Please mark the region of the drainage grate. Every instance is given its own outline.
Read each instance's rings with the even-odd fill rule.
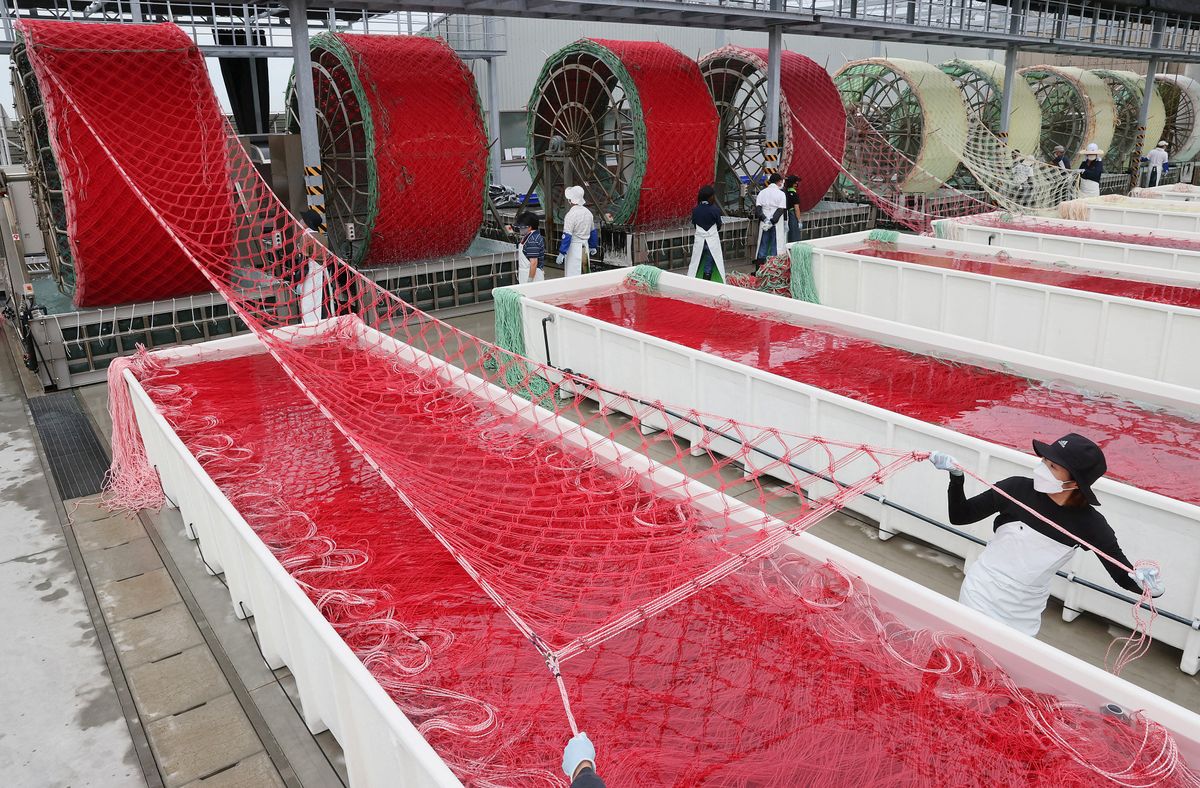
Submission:
[[[53,476],[63,501],[98,493],[102,490],[105,475],[109,463],[102,445],[96,436],[89,418],[72,392],[65,391],[29,399],[34,422],[46,451]]]

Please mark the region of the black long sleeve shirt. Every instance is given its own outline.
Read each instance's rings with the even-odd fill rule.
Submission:
[[[1091,180],[1097,183],[1101,183],[1101,177],[1104,171],[1103,161],[1099,159],[1093,160],[1087,160],[1085,159],[1081,165],[1082,174],[1080,178]]]
[[[696,205],[692,213],[692,221],[694,225],[704,230],[708,230],[715,225],[719,227],[721,224],[721,211],[717,205],[707,202],[703,202]]]
[[[999,481],[996,486],[1089,544],[1128,566],[1133,566],[1121,549],[1115,534],[1105,518],[1092,506],[1060,506],[1047,495],[1036,491],[1030,478],[1015,476]],[[1039,533],[1067,546],[1080,547],[1078,542],[1047,524],[991,488],[971,498],[965,496],[965,477],[961,474],[951,474],[948,492],[949,521],[955,525],[964,525],[976,522],[992,515],[997,515],[993,525],[993,530],[1006,523],[1019,521]],[[1101,563],[1117,585],[1130,592],[1140,595],[1142,590],[1126,571],[1101,558]]]
[[[606,788],[606,784],[596,773],[591,767],[584,767],[575,777],[571,784],[571,788]]]

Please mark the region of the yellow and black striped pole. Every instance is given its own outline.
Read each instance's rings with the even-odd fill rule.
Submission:
[[[769,140],[764,142],[764,166],[763,168],[765,175],[769,176],[778,172],[778,152],[779,144],[777,141]]]
[[[321,218],[320,232],[326,232],[325,213],[326,209],[323,192],[323,180],[321,166],[304,166],[305,176],[305,184],[308,207],[319,214]]]

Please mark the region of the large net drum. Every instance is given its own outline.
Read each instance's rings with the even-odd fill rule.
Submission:
[[[63,41],[72,49],[46,55],[60,60],[85,59],[92,50],[109,50],[127,67],[154,78],[130,84],[129,91],[153,93],[159,83],[191,85],[196,74],[207,74],[203,59],[188,36],[176,25],[117,25],[27,22],[13,52],[17,104],[25,120],[27,155],[37,201],[50,229],[56,266],[53,273],[62,292],[71,293],[76,307],[95,307],[175,298],[211,290],[210,284],[133,191],[62,92],[38,65],[46,60],[32,56],[31,45],[52,49]],[[173,185],[165,198],[186,206],[198,222],[232,215],[232,193],[225,171],[224,125],[200,113],[186,90],[169,103],[147,99],[139,104],[140,123],[153,132],[142,141],[147,166]],[[162,154],[162,138],[186,144],[192,155],[186,159]],[[232,230],[228,229],[213,244],[232,244]]]
[[[546,61],[528,104],[529,151],[540,194],[560,195],[566,185],[584,185],[588,203],[604,213],[608,223],[647,226],[676,222],[690,214],[698,188],[714,180],[719,119],[697,64],[673,48],[660,43],[582,39],[558,51]]]
[[[1114,99],[1115,121],[1113,138],[1105,157],[1106,167],[1109,171],[1126,170],[1132,163],[1131,159],[1140,157],[1156,146],[1161,137],[1166,121],[1166,114],[1163,102],[1157,91],[1152,92],[1146,129],[1142,137],[1142,148],[1136,151],[1139,136],[1138,123],[1144,92],[1145,79],[1132,72],[1096,68],[1093,73],[1107,85]]]
[[[1049,160],[1056,145],[1063,145],[1067,157],[1077,165],[1082,158],[1082,151],[1089,144],[1094,143],[1102,150],[1106,150],[1112,142],[1115,125],[1115,104],[1109,88],[1098,76],[1081,68],[1040,65],[1023,69],[1019,72],[1032,88],[1041,108],[1041,127],[1040,146],[1042,155]]]
[[[488,147],[480,102],[472,74],[455,52],[441,38],[324,33],[311,40],[314,89],[325,196],[327,235],[332,248],[355,265],[367,267],[400,263],[459,254],[469,246],[482,224],[486,194]],[[294,91],[290,91],[293,128],[297,128]]]
[[[744,182],[759,182],[767,168],[798,176],[797,192],[801,210],[808,210],[823,198],[838,174],[845,143],[845,111],[829,73],[808,57],[788,50],[781,53],[779,128],[778,148],[766,148],[768,92],[767,79],[767,50],[726,46],[703,57],[699,64],[721,119],[719,177],[720,196],[725,205],[737,204]],[[767,159],[773,152],[778,160]]]
[[[913,193],[927,193],[940,189],[954,175],[967,139],[968,119],[962,95],[956,83],[936,66],[928,63],[902,59],[871,58],[847,63],[833,78],[846,109],[847,139],[845,166],[862,183],[874,190]]]
[[[1170,159],[1177,162],[1192,161],[1200,151],[1200,124],[1196,123],[1200,105],[1200,83],[1184,75],[1160,74],[1154,78],[1159,96],[1163,99],[1166,120],[1161,138],[1168,142]]]

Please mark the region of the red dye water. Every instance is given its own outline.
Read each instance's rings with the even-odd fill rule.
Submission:
[[[1200,289],[1086,273],[1078,273],[1042,265],[1032,261],[1011,257],[999,259],[994,255],[981,255],[932,249],[907,250],[888,244],[869,244],[843,250],[855,254],[933,267],[948,269],[1130,298],[1185,307],[1200,308]]]
[[[1139,718],[1133,726],[1016,686],[989,660],[964,641],[906,628],[876,607],[855,579],[786,551],[753,566],[570,662],[564,673],[583,727],[597,744],[600,771],[611,785],[866,786],[996,785],[1093,786],[1104,782],[1096,772],[1120,773],[1130,785],[1188,785],[1195,777],[1176,762],[1166,771],[1152,761],[1162,735]],[[208,472],[408,717],[467,785],[565,785],[557,766],[567,734],[557,693],[540,655],[398,500],[393,492],[267,356],[259,355],[179,367],[152,395]],[[461,403],[451,412],[445,392],[430,391],[414,408],[423,418],[465,417]],[[516,485],[554,475],[555,468],[532,459]]]
[[[1176,237],[1153,230],[1139,232],[1136,228],[1104,229],[1100,226],[1011,214],[991,213],[971,217],[970,224],[984,226],[1006,228],[1042,234],[1091,239],[1126,244],[1133,244],[1192,251],[1200,251],[1200,240]]]
[[[789,323],[777,315],[752,313],[626,288],[615,291],[585,293],[556,303],[560,307],[654,336],[1001,445],[1029,452],[1031,438],[1050,439],[1075,430],[1093,439],[1105,450],[1110,476],[1140,488],[1200,505],[1200,420],[1152,410],[1121,399],[1087,397],[1078,392],[975,366],[948,362],[859,339]]]

